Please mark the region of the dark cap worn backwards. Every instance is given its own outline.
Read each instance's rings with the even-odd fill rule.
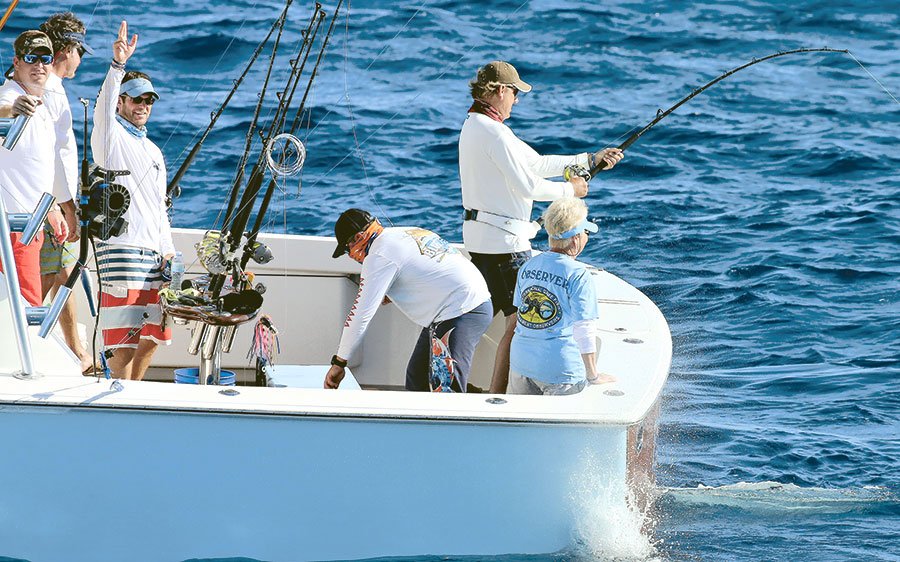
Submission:
[[[19,57],[27,54],[31,54],[43,49],[49,54],[53,54],[53,47],[50,38],[43,32],[36,30],[28,30],[19,35],[14,43],[15,55]]]
[[[348,244],[356,234],[365,230],[376,218],[365,210],[352,208],[343,212],[337,220],[335,224],[334,231],[337,242],[337,246],[333,254],[333,258],[337,258],[348,251]]]
[[[517,71],[513,65],[507,62],[498,60],[491,62],[480,68],[477,74],[477,82],[482,84],[490,82],[496,82],[516,87],[521,92],[526,93],[532,91],[532,86],[521,79]]]

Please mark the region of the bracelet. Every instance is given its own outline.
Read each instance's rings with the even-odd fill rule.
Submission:
[[[114,59],[112,59],[111,66],[116,69],[119,70],[124,70],[125,68],[125,63],[121,63],[117,61]]]
[[[339,359],[337,355],[333,355],[330,361],[331,365],[337,366],[341,368],[346,368],[348,363],[346,360],[343,360]]]

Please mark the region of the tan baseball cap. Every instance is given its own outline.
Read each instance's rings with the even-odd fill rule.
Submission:
[[[496,60],[489,63],[478,70],[476,81],[479,83],[498,82],[502,84],[512,85],[522,92],[526,93],[532,91],[532,86],[522,80],[514,66],[508,62]]]
[[[33,53],[41,49],[45,49],[49,55],[54,53],[52,42],[46,34],[37,30],[29,30],[20,34],[14,42],[14,47],[16,56],[20,56]]]

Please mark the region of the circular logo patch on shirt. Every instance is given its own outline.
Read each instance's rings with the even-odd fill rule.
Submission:
[[[522,303],[519,307],[517,314],[518,322],[527,328],[536,329],[546,329],[558,323],[561,318],[559,303],[556,295],[540,286],[532,286],[525,289],[522,294]]]

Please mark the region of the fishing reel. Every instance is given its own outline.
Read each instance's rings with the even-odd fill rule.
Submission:
[[[119,236],[127,231],[128,223],[123,216],[130,206],[130,194],[124,186],[114,181],[119,176],[130,175],[130,171],[124,170],[107,170],[97,165],[93,165],[88,176],[88,187],[83,186],[80,211],[82,224],[87,224],[89,236],[102,240],[107,240],[112,237]]]
[[[228,253],[228,245],[225,239],[219,231],[207,231],[199,243],[195,244],[197,252],[198,259],[203,266],[210,274],[217,275],[225,274],[229,269],[229,265],[234,259],[233,253]]]
[[[585,181],[589,181],[592,179],[588,170],[584,167],[580,165],[575,164],[564,167],[563,178],[567,181],[574,177],[582,177]]]

